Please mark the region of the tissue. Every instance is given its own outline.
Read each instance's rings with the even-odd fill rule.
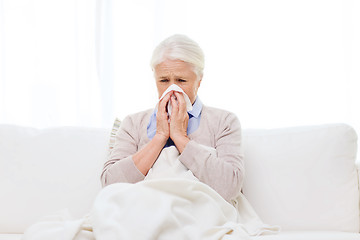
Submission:
[[[187,113],[188,112],[192,110],[192,104],[189,98],[185,92],[177,85],[175,84],[173,84],[167,88],[160,98],[159,101],[161,101],[168,92],[173,91],[179,92],[183,94],[186,104]],[[168,115],[171,116],[172,106],[170,99],[167,105]]]

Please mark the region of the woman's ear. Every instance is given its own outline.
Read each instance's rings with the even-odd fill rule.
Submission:
[[[197,88],[199,88],[201,84],[202,80],[202,77],[200,77],[200,80],[199,78]]]

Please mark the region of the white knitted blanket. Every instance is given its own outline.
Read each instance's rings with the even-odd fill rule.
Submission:
[[[279,232],[279,227],[267,225],[262,222],[246,199],[241,193],[231,204],[224,200],[217,192],[197,179],[178,159],[179,153],[175,147],[170,147],[163,150],[153,167],[149,172],[145,180],[135,184],[121,183],[112,184],[102,189],[96,198],[91,212],[82,219],[73,220],[68,212],[50,216],[32,226],[24,233],[23,240],[101,240],[124,239],[140,240],[197,239],[201,240],[238,239],[252,239],[249,237],[270,233],[275,233]]]

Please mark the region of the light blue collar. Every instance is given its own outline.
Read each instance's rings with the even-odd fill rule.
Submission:
[[[199,126],[200,123],[201,113],[203,106],[203,105],[199,97],[196,97],[196,99],[193,105],[193,109],[192,110],[188,112],[189,116],[189,120],[188,124],[187,133],[190,134],[196,130]],[[156,132],[156,116],[157,110],[156,108],[150,118],[150,120],[147,127],[147,134],[149,139],[153,138]]]
[[[198,118],[200,115],[202,109],[202,105],[203,106],[201,101],[199,97],[196,97],[196,99],[193,105],[193,109],[191,111],[187,112],[192,116],[196,118]]]

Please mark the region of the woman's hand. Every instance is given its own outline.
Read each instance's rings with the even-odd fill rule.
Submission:
[[[168,101],[169,101],[171,96],[173,93],[173,91],[172,91],[168,93],[164,96],[164,97],[159,103],[158,107],[158,111],[156,117],[157,124],[156,131],[156,135],[157,135],[162,138],[164,138],[165,144],[166,142],[170,136],[170,128],[168,120],[167,105]]]
[[[170,129],[168,120],[168,116],[166,108],[172,92],[169,92],[159,103],[158,108],[157,117],[156,115],[157,123],[156,133],[150,142],[145,145],[145,147],[140,150],[133,155],[133,159],[134,163],[138,169],[143,175],[147,175],[148,171],[154,164],[170,136]]]
[[[174,142],[176,146],[180,153],[182,152],[186,145],[190,140],[187,135],[187,129],[189,117],[187,112],[185,99],[184,98],[183,94],[178,92],[174,92],[176,98],[171,96],[170,100],[172,105],[172,111],[170,119],[170,137]]]

